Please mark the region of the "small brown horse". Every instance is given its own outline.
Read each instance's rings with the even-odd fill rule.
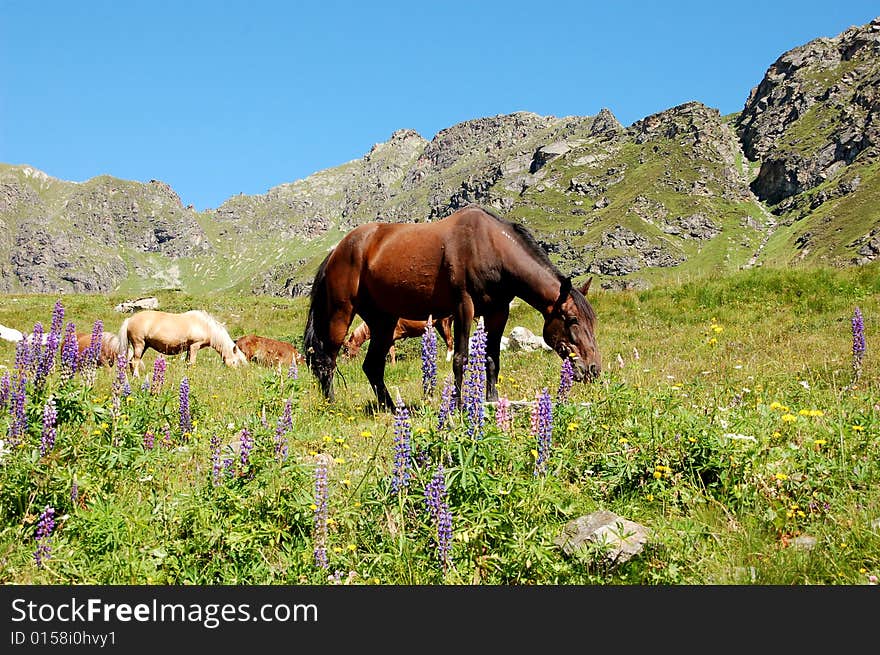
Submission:
[[[252,334],[239,337],[235,342],[236,346],[242,351],[248,360],[269,367],[290,367],[294,360],[299,364],[305,364],[305,359],[293,344],[287,342]]]
[[[192,310],[178,314],[152,310],[142,310],[122,322],[118,334],[119,341],[118,354],[127,354],[129,348],[133,349],[129,366],[133,375],[138,377],[142,357],[146,349],[151,348],[163,354],[170,355],[188,352],[188,364],[194,364],[199,349],[204,346],[210,346],[218,352],[227,366],[236,366],[247,362],[246,357],[233,341],[223,325],[204,310]]]
[[[119,351],[119,340],[117,335],[103,330],[102,334],[100,350],[98,356],[98,363],[106,367],[111,367],[115,365],[117,354]],[[91,345],[92,333],[86,333],[76,332],[76,336],[78,348],[79,356]]]
[[[597,317],[586,297],[592,277],[580,288],[573,287],[571,280],[560,272],[527,229],[474,205],[469,205],[441,220],[427,223],[389,224],[374,222],[355,227],[328,253],[314,276],[304,336],[305,357],[327,400],[333,400],[333,381],[337,356],[355,313],[368,324],[372,338],[362,366],[381,408],[395,407],[384,381],[385,357],[392,344],[397,319],[425,320],[429,316],[453,315],[454,335],[453,368],[457,401],[461,405],[461,385],[468,354],[470,330],[475,317],[483,316],[486,333],[486,399],[496,401],[501,337],[508,319],[511,299],[520,297],[544,316],[543,338],[562,358],[573,360],[575,380],[595,379],[601,371],[601,358],[594,334]]]
[[[342,344],[343,353],[349,358],[355,357],[363,344],[370,339],[369,328],[366,323],[361,323],[346,339]],[[416,321],[404,319],[399,319],[395,328],[393,338],[394,342],[404,338],[422,337],[426,330],[429,321]],[[439,319],[431,320],[435,328],[448,347],[446,361],[450,361],[453,355],[454,347],[452,325],[452,315]],[[389,350],[390,363],[396,363],[396,354],[393,344]]]

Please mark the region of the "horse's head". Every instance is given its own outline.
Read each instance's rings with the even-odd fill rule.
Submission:
[[[246,365],[248,361],[247,357],[237,344],[233,344],[232,348],[224,353],[223,358],[225,365],[232,367],[236,367],[239,365]]]
[[[598,378],[602,368],[602,362],[595,337],[596,316],[586,296],[593,278],[589,278],[580,289],[572,288],[570,280],[564,281],[557,301],[551,312],[546,316],[543,331],[544,340],[565,360],[570,358],[573,364],[575,381]]]

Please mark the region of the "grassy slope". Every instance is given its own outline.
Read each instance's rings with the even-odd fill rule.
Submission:
[[[880,272],[875,266],[843,270],[755,270],[639,292],[591,293],[599,318],[598,339],[605,358],[605,383],[575,386],[572,402],[591,402],[592,410],[562,419],[554,438],[556,472],[539,485],[521,465],[529,457],[528,416],[520,416],[515,434],[502,441],[493,435],[468,469],[452,463],[451,475],[475,475],[469,488],[459,476],[450,479],[457,567],[449,582],[616,584],[703,584],[707,583],[854,584],[880,569],[880,552],[863,525],[880,514],[876,444],[880,360],[877,354]],[[110,452],[129,459],[119,467],[89,459],[107,436],[83,437],[80,458],[65,460],[77,436],[62,428],[49,488],[37,487],[39,499],[57,487],[61,503],[72,474],[77,473],[85,504],[60,523],[51,568],[36,570],[32,556],[33,516],[0,524],[3,582],[197,582],[241,584],[324,581],[311,559],[310,464],[316,451],[330,452],[339,460],[331,473],[332,515],[339,522],[330,535],[332,566],[357,572],[359,581],[439,584],[427,529],[420,527],[415,489],[405,546],[395,536],[394,511],[381,489],[392,464],[393,416],[368,411],[371,394],[357,360],[340,362],[338,402],[328,407],[321,400],[311,375],[303,370],[296,397],[290,466],[282,471],[265,462],[254,481],[212,489],[207,438],[215,432],[232,441],[241,425],[251,425],[271,461],[271,433],[281,406],[273,375],[261,368],[224,369],[214,352],[206,351],[189,370],[174,358],[168,365],[171,390],[187,374],[199,420],[197,437],[180,449],[143,453],[137,432]],[[602,506],[658,530],[659,540],[644,557],[616,570],[563,560],[549,543],[564,521]],[[158,295],[164,309],[206,308],[226,323],[233,337],[249,331],[295,341],[303,332],[306,299],[285,300],[228,294],[197,295],[162,290]],[[560,363],[554,354],[502,354],[501,393],[513,399],[531,400],[542,386],[555,390]],[[418,443],[433,434],[433,403],[420,403],[418,340],[400,342],[398,364],[388,369],[387,384],[410,402]],[[10,296],[0,309],[1,324],[22,327],[37,318],[48,324],[54,296]],[[850,317],[856,304],[864,311],[867,347],[862,384],[854,394],[839,394],[850,375]],[[83,324],[100,317],[114,328],[121,319],[111,308],[122,296],[64,296],[68,318]],[[28,496],[48,464],[36,462],[36,478],[24,465],[6,466],[0,490],[9,499],[19,484]],[[721,483],[728,496],[695,485],[688,471],[716,472],[742,482]],[[508,323],[540,330],[540,316],[519,302]],[[812,555],[785,547],[786,540],[804,533],[820,540]],[[799,518],[791,504],[805,509],[813,492],[831,511]],[[772,401],[791,406],[797,421],[782,423]],[[751,435],[757,440],[723,444],[727,431]],[[12,364],[13,347],[0,341],[0,362]],[[109,392],[110,376],[103,376],[95,389],[98,399]],[[660,462],[672,468],[671,478],[650,476]],[[798,409],[824,409],[819,420],[796,415]],[[170,422],[176,414],[175,390],[166,409]],[[260,411],[268,413],[269,431],[259,431]],[[452,434],[448,445],[468,448],[468,442]],[[440,380],[449,373],[449,363],[438,362]],[[705,450],[678,451],[691,440]],[[851,433],[852,424],[866,426],[867,433]],[[827,451],[812,442],[830,440]],[[102,427],[86,423],[85,434]]]

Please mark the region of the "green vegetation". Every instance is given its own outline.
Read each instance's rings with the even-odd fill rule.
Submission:
[[[547,474],[536,477],[529,407],[515,404],[511,430],[499,429],[490,405],[482,439],[469,437],[465,415],[455,415],[449,428],[437,429],[440,392],[451,365],[438,357],[438,390],[423,398],[419,340],[398,342],[396,364],[387,368],[388,386],[408,403],[412,443],[412,478],[401,496],[390,491],[395,459],[395,415],[371,411],[372,395],[357,361],[340,360],[337,402],[327,406],[305,367],[295,376],[259,367],[225,368],[215,351],[201,351],[194,367],[169,357],[164,386],[154,394],[132,379],[132,393],[114,406],[114,371],[99,370],[94,384],[63,382],[56,369],[42,389],[28,388],[26,441],[2,455],[0,466],[0,582],[63,584],[290,584],[346,582],[357,584],[769,584],[868,584],[880,576],[880,448],[879,267],[873,265],[842,270],[752,270],[685,281],[639,292],[590,293],[600,321],[597,336],[606,362],[601,382],[575,385],[567,401],[554,403],[552,446]],[[233,338],[252,332],[301,344],[306,301],[220,293],[199,295],[159,290],[163,310],[205,309],[224,322]],[[647,526],[654,534],[641,555],[612,567],[595,548],[570,558],[553,542],[567,521],[603,508]],[[555,398],[561,365],[556,354],[502,352],[500,394],[514,401],[532,401],[543,387]],[[422,494],[442,462],[452,521],[451,566],[445,573],[437,556],[437,531]],[[84,331],[99,317],[112,332],[124,318],[111,309],[123,295],[62,295],[65,317]],[[0,323],[26,331],[38,320],[48,327],[56,296],[4,296]],[[858,382],[853,386],[850,319],[856,306],[862,310],[867,345]],[[49,557],[39,567],[34,558],[37,521],[47,504],[56,510]],[[319,462],[327,463],[327,535],[315,531],[315,472]],[[53,448],[40,455],[42,407],[51,394],[59,412]],[[275,453],[276,428],[288,399],[292,408],[286,460]],[[507,323],[540,331],[540,315],[518,300]],[[180,429],[180,385],[187,377],[192,430]],[[13,368],[15,345],[0,341],[0,365]],[[330,567],[315,566],[314,549],[323,538]],[[248,429],[255,445],[242,463],[241,429]],[[12,415],[6,407],[0,415],[0,433],[5,440]],[[219,477],[214,470],[212,437],[221,444]],[[144,359],[148,373],[157,359],[152,350]]]

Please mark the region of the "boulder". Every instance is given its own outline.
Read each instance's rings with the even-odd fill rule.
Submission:
[[[527,328],[521,326],[517,326],[512,329],[509,337],[508,344],[509,350],[513,352],[518,351],[531,352],[539,350],[553,350],[540,336],[536,335]]]
[[[153,310],[158,309],[159,305],[158,299],[154,297],[147,297],[129,301],[125,301],[115,306],[114,310],[121,313],[134,312],[138,310],[148,309]]]
[[[573,555],[588,550],[591,544],[604,548],[604,556],[613,566],[625,562],[641,552],[650,535],[650,529],[607,510],[600,510],[571,521],[565,525],[562,532],[553,542],[560,547],[566,555]]]

